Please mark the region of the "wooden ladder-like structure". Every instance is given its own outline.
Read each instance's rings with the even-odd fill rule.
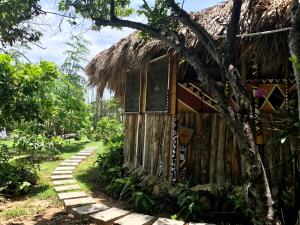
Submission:
[[[217,101],[215,100],[210,96],[206,93],[201,90],[201,88],[192,83],[178,83],[178,98],[180,102],[186,105],[193,110],[200,113],[203,112],[203,113],[210,112],[218,112],[219,110],[217,105]]]

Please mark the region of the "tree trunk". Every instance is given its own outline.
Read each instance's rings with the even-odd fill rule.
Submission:
[[[300,8],[298,0],[292,0],[291,13],[291,18],[292,24],[289,39],[289,43],[290,51],[291,55],[297,58],[298,64],[300,64]],[[295,79],[296,80],[298,99],[298,105],[299,121],[300,119],[300,70],[300,66],[295,63],[293,63],[293,67]]]
[[[293,66],[294,74],[296,82],[297,91],[298,103],[298,119],[300,123],[300,4],[298,0],[292,0],[291,11],[291,20],[292,24],[289,39],[289,44],[290,52],[292,57],[296,57],[297,61],[297,65],[294,61]],[[299,218],[296,224],[300,223],[300,211],[298,212]],[[298,135],[300,138],[300,128],[299,131]],[[297,142],[296,145],[298,144]]]

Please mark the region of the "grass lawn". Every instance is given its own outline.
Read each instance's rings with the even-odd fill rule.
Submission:
[[[30,193],[26,196],[18,199],[12,199],[5,203],[5,208],[0,208],[0,225],[1,221],[14,218],[20,220],[24,217],[31,217],[37,214],[45,212],[48,207],[57,207],[61,206],[61,202],[58,199],[53,187],[51,183],[51,172],[64,160],[74,155],[81,150],[89,146],[94,146],[98,148],[96,152],[100,152],[103,148],[101,142],[91,142],[87,140],[78,141],[70,140],[72,141],[66,140],[64,143],[62,152],[59,160],[51,161],[45,161],[40,164],[38,174],[40,179],[37,187]],[[85,170],[89,170],[98,155],[95,152],[86,162],[82,163],[79,169],[79,174],[85,173]],[[0,140],[0,145],[1,143],[8,144],[11,148],[12,142],[8,140]],[[87,190],[88,186],[83,184],[85,182],[81,182],[83,190]]]
[[[98,144],[97,147],[96,151],[87,159],[77,167],[74,173],[74,176],[80,186],[82,190],[88,193],[97,187],[97,165],[95,164],[98,154],[102,152],[104,148],[102,144]]]

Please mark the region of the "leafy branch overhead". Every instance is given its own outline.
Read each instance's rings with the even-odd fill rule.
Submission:
[[[18,44],[25,45],[29,42],[34,42],[38,41],[42,34],[36,28],[32,22],[35,17],[43,14],[41,7],[38,0],[5,0],[0,2],[0,42],[2,46]]]

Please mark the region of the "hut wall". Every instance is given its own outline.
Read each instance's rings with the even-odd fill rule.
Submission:
[[[246,177],[246,172],[243,170],[239,148],[234,136],[230,129],[219,116],[217,113],[213,114],[187,113],[180,113],[178,116],[178,126],[186,127],[192,129],[194,133],[187,150],[186,155],[186,162],[187,176],[196,184],[216,183],[217,184],[230,183],[234,185],[241,185]],[[261,156],[272,188],[279,188],[293,181],[294,174],[291,147],[288,139],[284,144],[264,144],[258,145]],[[267,143],[270,138],[275,135],[272,115],[266,114],[261,116],[264,122],[262,126],[264,143]]]
[[[148,174],[156,176],[166,180],[170,181],[171,177],[171,167],[172,137],[172,121],[175,116],[164,114],[127,114],[125,122],[125,165],[130,168],[140,168]]]

